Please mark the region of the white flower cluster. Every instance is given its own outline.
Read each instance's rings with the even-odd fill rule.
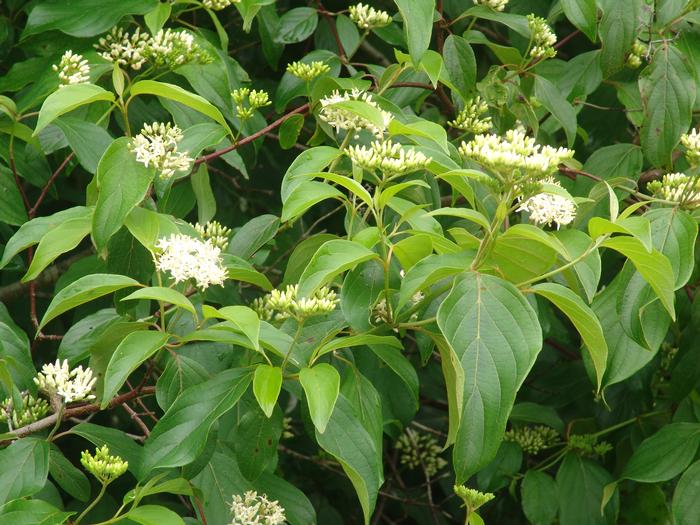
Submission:
[[[321,61],[313,61],[309,63],[305,63],[300,61],[295,61],[287,65],[286,71],[291,74],[304,81],[309,82],[315,78],[330,71],[330,66]]]
[[[391,16],[386,11],[378,10],[365,4],[359,3],[349,7],[350,18],[357,26],[363,29],[373,29],[388,26],[391,22]]]
[[[627,66],[633,69],[636,69],[640,67],[642,63],[642,59],[647,52],[647,46],[643,42],[636,38],[632,46],[630,53],[627,58],[626,63]]]
[[[203,4],[206,8],[214,10],[221,10],[235,3],[238,3],[242,0],[203,0]]]
[[[503,11],[507,4],[508,4],[509,0],[473,0],[474,4],[478,5],[482,5],[490,8],[496,11]]]
[[[141,32],[138,27],[133,34],[128,33],[122,28],[114,27],[107,35],[99,39],[97,44],[94,45],[101,57],[110,62],[115,63],[122,67],[129,67],[134,70],[140,70],[146,59],[144,55],[144,51],[150,39],[149,33]]]
[[[60,83],[59,87],[63,87],[67,85],[71,85],[89,83],[89,79],[90,68],[87,61],[81,55],[68,50],[63,54],[59,64],[53,64],[52,69],[58,73]]]
[[[322,107],[319,116],[338,132],[341,130],[351,130],[356,132],[362,129],[366,129],[373,133],[376,137],[381,137],[392,119],[391,113],[381,110],[371,94],[355,88],[349,92],[345,92],[341,94],[338,90],[333,91],[331,95],[321,99],[320,103]],[[337,104],[349,101],[362,101],[379,110],[382,118],[382,124],[378,126],[377,124],[345,108],[338,107]]]
[[[558,230],[561,225],[570,224],[575,219],[577,210],[576,205],[571,199],[557,194],[542,192],[527,199],[518,207],[517,211],[524,211],[528,212],[531,220],[539,225],[550,225],[555,222]],[[561,187],[559,183],[551,177],[543,182],[547,184]]]
[[[689,176],[683,173],[672,173],[664,175],[661,180],[654,181],[648,184],[648,189],[657,196],[665,200],[679,203],[682,207],[693,208],[700,207],[700,177],[696,176]]]
[[[187,235],[177,234],[171,234],[170,238],[160,238],[156,245],[155,265],[157,270],[169,273],[176,283],[192,280],[196,283],[197,287],[203,290],[212,285],[222,285],[227,277],[227,271],[220,256],[221,250],[213,244],[211,240],[203,241]]]
[[[556,50],[553,46],[557,43],[557,38],[545,19],[531,14],[527,16],[528,24],[531,34],[532,46],[530,50],[530,55],[533,59],[548,58],[553,58],[556,54]]]
[[[109,483],[124,474],[128,468],[128,462],[124,460],[119,456],[112,456],[106,444],[101,447],[97,448],[94,455],[86,450],[81,453],[81,464],[92,474],[103,483]]]
[[[38,388],[50,398],[56,395],[62,397],[66,404],[80,401],[96,399],[92,392],[96,379],[93,375],[92,371],[89,367],[84,369],[80,366],[74,369],[70,369],[67,360],[62,361],[58,360],[53,364],[43,364],[42,371],[33,379]]]
[[[146,58],[154,67],[172,69],[190,63],[197,63],[204,64],[211,61],[211,57],[201,50],[194,40],[194,36],[187,31],[173,31],[172,29],[161,30],[150,38],[144,50],[144,54]]]
[[[536,144],[535,139],[527,136],[524,131],[517,129],[507,131],[505,138],[493,134],[476,136],[469,143],[461,142],[460,151],[463,156],[470,158],[508,179],[512,179],[515,175],[537,181],[543,179],[555,171],[562,162],[573,157],[574,151],[564,148],[555,148]]]
[[[326,314],[334,311],[339,301],[336,292],[325,286],[319,289],[311,297],[298,297],[298,285],[289,285],[283,290],[275,289],[261,298],[256,299],[252,305],[263,320],[281,320],[293,318],[298,321],[313,316]]]
[[[482,134],[491,130],[492,126],[492,120],[490,116],[482,117],[488,110],[488,104],[478,96],[465,101],[465,107],[459,113],[454,120],[447,122],[450,126],[468,133],[477,134]]]
[[[275,500],[269,500],[265,494],[258,495],[257,491],[248,491],[241,495],[235,495],[230,506],[230,511],[232,515],[232,521],[227,525],[282,525],[286,519],[284,508]]]
[[[233,100],[236,108],[236,115],[242,120],[246,120],[252,117],[256,109],[267,106],[271,104],[268,93],[264,91],[252,90],[248,88],[240,88],[233,91],[231,94]]]
[[[408,427],[398,439],[395,446],[400,453],[400,463],[410,469],[422,468],[428,476],[432,477],[436,475],[438,471],[445,467],[447,463],[443,458],[438,455],[443,451],[434,437],[428,434],[421,434]]]
[[[129,146],[130,150],[134,153],[137,161],[148,167],[154,167],[159,173],[161,177],[166,178],[174,175],[176,171],[186,171],[190,169],[194,160],[187,153],[178,151],[178,144],[183,136],[182,132],[179,127],[169,124],[155,122],[144,126],[140,133],[133,138]]]
[[[41,398],[36,398],[27,392],[23,392],[21,395],[22,406],[15,407],[12,397],[5,399],[0,405],[0,422],[7,422],[10,430],[22,427],[38,420],[49,414],[50,406],[46,400]]]
[[[685,148],[685,158],[690,165],[694,167],[700,166],[700,132],[696,129],[692,129],[690,133],[684,134],[681,137],[681,143]]]
[[[409,173],[424,168],[430,163],[431,159],[422,153],[412,148],[404,148],[401,144],[388,141],[374,141],[369,147],[363,146],[349,146],[345,152],[355,165],[370,170],[378,169],[389,175],[395,175]]]
[[[231,229],[222,225],[217,221],[210,221],[203,225],[197,223],[193,226],[197,232],[205,241],[209,240],[218,248],[223,251],[228,247],[230,234],[231,234]]]

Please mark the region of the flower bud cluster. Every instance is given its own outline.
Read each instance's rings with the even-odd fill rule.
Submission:
[[[191,167],[194,160],[185,152],[178,152],[178,143],[183,139],[182,129],[169,123],[155,123],[144,125],[140,133],[131,140],[129,147],[136,157],[137,161],[148,167],[154,167],[163,178],[171,177],[177,171],[188,171]]]
[[[314,61],[310,63],[305,63],[298,60],[287,65],[286,71],[291,74],[304,81],[309,82],[315,78],[330,71],[330,66],[320,61]]]
[[[513,181],[518,180],[541,181],[554,172],[563,161],[573,158],[574,151],[564,148],[555,148],[536,144],[535,139],[527,136],[525,132],[519,129],[506,131],[505,138],[492,134],[484,134],[475,136],[470,142],[462,142],[460,149],[462,155],[501,175],[504,179]]]
[[[33,380],[39,389],[49,397],[60,396],[66,404],[75,402],[95,399],[95,395],[92,392],[96,380],[91,369],[80,366],[71,370],[67,360],[62,361],[58,360],[53,364],[47,364],[43,365],[42,370]]]
[[[661,180],[652,181],[647,187],[653,194],[662,199],[678,203],[682,207],[692,209],[700,207],[700,177],[696,176],[689,176],[683,173],[671,173],[663,176]]]
[[[58,73],[60,83],[58,87],[63,87],[69,85],[82,84],[90,82],[89,74],[90,68],[87,61],[81,55],[68,50],[63,55],[59,63],[52,66],[52,69]]]
[[[528,25],[531,35],[532,46],[530,50],[530,55],[533,59],[548,58],[553,58],[556,54],[556,50],[553,46],[557,43],[557,37],[545,19],[531,14],[527,16]]]
[[[217,11],[224,9],[229,6],[235,3],[238,3],[242,0],[203,0],[203,4],[206,8]]]
[[[23,392],[21,396],[22,403],[20,407],[15,407],[12,398],[5,399],[0,405],[0,422],[7,422],[10,429],[23,427],[42,418],[48,414],[50,410],[50,404],[44,399],[40,398],[36,398],[27,392]]]
[[[529,454],[535,455],[544,450],[554,445],[559,440],[559,435],[557,431],[549,427],[542,425],[531,427],[527,427],[512,429],[506,432],[504,436],[504,441],[513,442],[520,446],[523,451]]]
[[[598,442],[597,437],[593,434],[582,434],[580,435],[571,435],[568,440],[568,449],[580,455],[592,457],[601,456],[601,457],[612,450],[613,448],[611,444],[605,441]]]
[[[81,453],[81,464],[103,484],[109,483],[124,474],[128,468],[128,462],[117,456],[110,455],[106,444],[101,447],[97,448],[94,455],[86,450]]]
[[[391,113],[381,110],[376,102],[373,98],[372,94],[355,88],[349,92],[340,93],[337,89],[330,95],[321,99],[320,102],[322,108],[319,114],[320,118],[326,122],[338,132],[342,129],[356,132],[362,129],[366,129],[379,138],[383,136],[384,132],[392,119]],[[382,125],[378,125],[360,115],[347,109],[337,106],[337,104],[349,101],[362,101],[379,110],[382,118]]]
[[[160,30],[160,31],[150,38],[144,51],[147,61],[157,68],[174,69],[180,66],[193,63],[200,64],[205,64],[211,62],[212,58],[195,43],[193,35],[187,31],[173,31],[172,29]]]
[[[382,11],[361,3],[349,7],[350,18],[360,29],[371,29],[384,27],[390,24],[392,19],[388,12]]]
[[[169,238],[160,238],[156,245],[155,265],[157,270],[168,272],[176,283],[191,280],[195,282],[197,287],[203,290],[212,285],[222,285],[227,277],[227,271],[220,256],[221,250],[210,240],[202,241],[196,238],[185,235],[172,234]]]
[[[438,455],[443,451],[434,436],[427,434],[421,434],[408,427],[406,430],[398,439],[395,446],[400,453],[400,463],[411,469],[422,468],[429,477],[433,477],[440,470],[446,466],[447,462]]]
[[[355,165],[370,170],[380,170],[389,175],[400,175],[423,169],[430,163],[431,159],[422,153],[412,148],[405,148],[399,143],[394,143],[390,140],[382,141],[373,141],[369,147],[363,146],[349,146],[345,152]]]
[[[555,223],[558,230],[561,225],[570,224],[575,219],[577,211],[577,207],[574,201],[562,195],[552,193],[542,192],[525,199],[517,209],[517,211],[527,211],[531,220],[538,225],[546,225],[550,226]],[[562,187],[554,178],[547,178],[544,183],[555,186]]]
[[[510,0],[473,0],[474,4],[488,7],[496,11],[502,12]]]
[[[256,299],[252,305],[262,319],[278,321],[293,318],[299,321],[309,317],[326,314],[334,311],[339,301],[336,292],[325,286],[321,288],[309,297],[298,297],[298,285],[289,285],[283,290],[275,289],[261,298]]]
[[[496,497],[493,493],[486,493],[473,489],[469,488],[464,485],[455,485],[453,489],[456,495],[462,499],[469,512],[470,513],[475,511]]]
[[[256,109],[267,106],[271,104],[268,93],[264,91],[252,90],[248,88],[240,88],[235,90],[231,94],[232,98],[236,107],[236,115],[242,120],[246,120],[252,117]]]
[[[681,143],[685,148],[685,157],[687,161],[692,167],[696,167],[700,166],[700,132],[696,129],[692,129],[690,133],[684,134],[681,137]]]
[[[197,223],[193,226],[197,232],[205,241],[209,241],[216,247],[223,251],[228,247],[230,234],[231,234],[231,229],[222,225],[217,221],[210,221],[203,225]]]
[[[374,306],[372,310],[371,316],[375,324],[379,324],[383,323],[392,324],[393,322],[392,314],[388,304],[386,298],[381,298]]]
[[[265,494],[259,494],[255,491],[248,491],[241,495],[235,495],[230,506],[230,511],[232,515],[232,521],[227,525],[282,525],[286,519],[284,508],[275,500],[269,500]]]
[[[449,126],[463,131],[467,133],[478,134],[482,134],[486,133],[492,129],[492,120],[490,116],[482,117],[488,110],[488,104],[480,98],[480,95],[465,101],[465,107],[458,114],[454,120],[448,122]]]
[[[633,69],[636,69],[640,67],[642,63],[642,59],[647,52],[647,47],[643,42],[638,39],[636,39],[633,44],[630,53],[627,58],[626,63],[627,66]]]
[[[138,27],[133,34],[127,32],[122,28],[114,27],[107,35],[99,39],[97,44],[94,45],[101,57],[122,67],[129,67],[134,70],[140,70],[146,60],[144,52],[150,38],[149,33],[141,32]]]

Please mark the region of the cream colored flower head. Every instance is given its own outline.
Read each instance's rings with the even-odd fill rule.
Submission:
[[[488,7],[496,11],[502,12],[505,8],[509,1],[510,0],[473,0],[474,4]]]
[[[531,34],[531,44],[530,55],[533,59],[548,58],[553,58],[556,54],[556,50],[553,46],[557,43],[557,38],[555,34],[544,18],[538,17],[531,13],[527,18],[529,27]]]
[[[361,3],[349,7],[350,18],[356,25],[362,29],[371,29],[384,27],[390,24],[392,19],[388,12],[382,11]]]
[[[229,6],[233,4],[240,3],[241,0],[203,0],[202,4],[207,8],[215,11],[222,10]]]
[[[141,31],[139,27],[132,33],[126,32],[123,28],[114,27],[107,35],[99,39],[98,43],[94,47],[98,50],[98,54],[104,59],[117,64],[121,67],[128,67],[137,71],[141,69],[146,60],[144,53],[147,44],[150,38],[149,34]]]
[[[292,318],[299,320],[314,316],[327,314],[334,311],[339,301],[336,292],[329,288],[324,286],[308,297],[298,297],[298,285],[289,285],[284,289],[275,289],[261,298],[255,300],[252,305],[262,319],[277,321]]]
[[[74,402],[96,399],[93,393],[93,388],[96,381],[91,369],[79,366],[71,370],[67,360],[62,361],[57,360],[54,364],[45,364],[34,379],[34,381],[38,388],[50,398],[57,396],[61,397],[66,404]]]
[[[82,84],[90,82],[89,74],[90,68],[87,61],[81,55],[68,50],[63,55],[59,64],[53,64],[52,69],[59,73],[60,88],[69,85]]]
[[[137,161],[148,167],[154,167],[161,177],[166,178],[170,177],[179,171],[187,171],[191,168],[194,161],[187,153],[178,151],[178,144],[183,136],[182,132],[179,127],[166,123],[145,124],[140,133],[131,140],[130,149],[135,155]]]
[[[269,500],[265,494],[259,494],[255,491],[248,491],[241,495],[235,495],[230,506],[230,510],[232,517],[232,521],[227,525],[282,525],[286,519],[284,508],[275,500]]]
[[[558,230],[563,225],[570,224],[575,219],[577,210],[576,204],[569,198],[564,196],[552,193],[541,192],[525,200],[516,211],[525,211],[529,213],[530,220],[539,225],[550,225],[555,224]],[[559,187],[562,186],[552,178],[545,180],[545,183]]]
[[[298,61],[287,64],[286,72],[287,72],[304,81],[308,82],[319,76],[329,72],[330,70],[330,66],[321,61],[313,61],[309,63]]]
[[[354,164],[368,170],[380,170],[389,175],[396,175],[409,173],[425,168],[432,159],[413,148],[406,148],[401,144],[388,141],[374,141],[369,147],[363,146],[351,146],[345,151]]]
[[[666,175],[660,180],[653,181],[647,185],[647,189],[660,199],[677,203],[683,208],[694,209],[700,207],[700,176],[689,176],[683,173],[671,173]]]
[[[378,137],[382,137],[393,117],[389,112],[382,110],[374,99],[372,94],[358,89],[353,89],[352,91],[341,93],[337,90],[333,91],[331,95],[320,99],[321,109],[319,117],[331,126],[338,132],[344,130],[357,133],[359,130],[366,129]],[[382,122],[381,125],[371,121],[362,116],[343,107],[337,105],[349,101],[362,101],[379,110]]]
[[[158,271],[167,272],[176,283],[192,280],[198,288],[205,289],[212,285],[222,285],[228,276],[221,257],[221,250],[210,240],[203,241],[194,237],[178,234],[173,234],[167,238],[161,238],[156,245],[155,264]]]

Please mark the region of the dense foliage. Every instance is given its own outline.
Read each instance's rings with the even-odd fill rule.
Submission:
[[[25,524],[268,525],[433,523],[571,525],[700,523],[700,315],[695,251],[700,203],[700,134],[693,130],[695,112],[700,110],[700,1],[685,0],[400,0],[354,5],[334,1],[214,0],[6,0],[0,4],[0,453],[0,523]]]

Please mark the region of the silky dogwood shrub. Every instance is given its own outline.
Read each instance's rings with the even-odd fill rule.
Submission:
[[[700,138],[696,115],[699,2],[478,0],[470,1],[396,0],[369,3],[129,0],[14,2],[1,5],[0,71],[0,522],[100,525],[121,523],[190,525],[383,523],[585,525],[700,522],[697,455],[700,442],[696,244],[700,201]]]

